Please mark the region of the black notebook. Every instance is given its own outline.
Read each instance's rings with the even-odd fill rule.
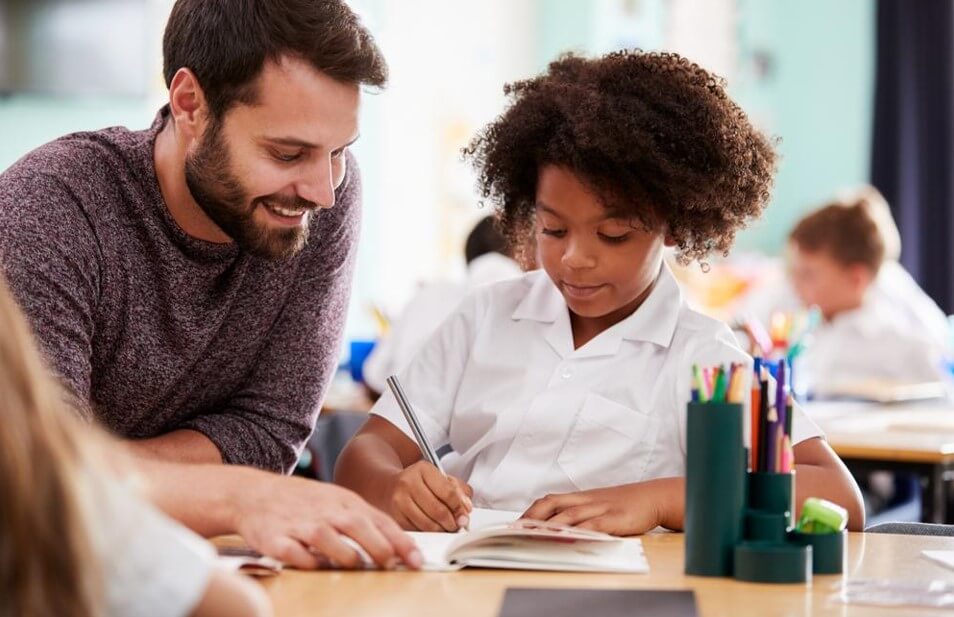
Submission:
[[[639,590],[593,589],[515,588],[509,588],[506,592],[499,617],[633,617],[637,616],[656,617],[697,617],[694,592],[685,590]]]

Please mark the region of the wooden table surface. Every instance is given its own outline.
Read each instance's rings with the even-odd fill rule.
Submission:
[[[954,461],[954,407],[949,404],[927,403],[880,405],[866,403],[808,404],[805,411],[823,430],[830,445],[843,458],[937,464]]]
[[[688,577],[683,574],[684,534],[663,533],[644,536],[643,540],[651,572],[643,575],[576,574],[489,570],[466,570],[454,573],[390,572],[306,572],[288,571],[262,582],[280,617],[328,616],[346,617],[494,617],[498,612],[506,587],[520,587],[694,589],[700,616],[764,617],[778,615],[899,616],[926,613],[927,609],[869,607],[836,603],[832,598],[843,576],[816,576],[810,585],[773,585],[745,583],[725,578]],[[954,582],[954,572],[921,556],[922,549],[954,550],[954,538],[942,538],[853,533],[849,535],[848,577],[911,580],[935,579]],[[930,614],[946,614],[933,609]]]

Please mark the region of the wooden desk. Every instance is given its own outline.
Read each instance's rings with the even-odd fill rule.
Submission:
[[[819,424],[832,448],[855,473],[882,470],[917,473],[922,479],[922,518],[929,522],[948,523],[948,480],[954,472],[954,407],[935,403],[880,405],[856,403],[810,405],[805,407],[809,416]]]
[[[778,615],[899,616],[925,612],[929,609],[895,609],[837,604],[831,597],[842,576],[816,576],[811,585],[766,585],[740,582],[724,578],[688,577],[684,575],[684,536],[680,534],[652,534],[643,538],[651,572],[646,575],[574,574],[484,570],[466,570],[454,573],[304,572],[287,571],[263,583],[275,606],[276,615],[280,617],[316,616],[355,617],[496,617],[506,588],[519,586],[552,587],[689,589],[695,590],[699,615],[736,617]],[[848,578],[936,579],[954,582],[954,572],[922,557],[920,551],[926,549],[954,550],[954,538],[940,538],[856,533],[849,536]]]

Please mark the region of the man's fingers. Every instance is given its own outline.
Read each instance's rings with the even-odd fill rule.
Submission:
[[[344,568],[356,568],[363,565],[363,561],[355,547],[349,546],[342,535],[335,529],[328,525],[318,525],[308,534],[307,541],[311,550],[325,556],[333,566]]]
[[[252,547],[264,554],[280,561],[284,564],[298,569],[309,570],[320,567],[322,563],[320,556],[314,554],[298,541],[286,536],[277,536],[267,540],[259,547]]]
[[[387,541],[389,542],[399,559],[410,568],[419,569],[423,564],[423,556],[412,538],[406,533],[389,517],[381,512],[374,515],[374,522]]]
[[[357,514],[349,514],[347,518],[336,527],[339,532],[359,545],[375,564],[382,568],[388,568],[393,566],[396,557],[394,548],[371,518],[370,511]]]

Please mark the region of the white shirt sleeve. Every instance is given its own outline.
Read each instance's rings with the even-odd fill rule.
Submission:
[[[94,551],[99,555],[108,616],[115,617],[181,617],[190,614],[198,604],[205,592],[215,565],[216,551],[209,543],[135,496],[129,488],[107,478],[94,479],[89,523]]]
[[[437,449],[449,442],[450,425],[454,410],[454,402],[467,364],[474,338],[478,299],[472,294],[444,321],[403,370],[399,371],[398,376],[402,386],[416,413],[425,435],[433,448]],[[370,412],[387,420],[413,440],[414,436],[392,393],[386,388]]]
[[[676,381],[680,409],[684,411],[690,399],[691,387],[691,368],[694,363],[701,367],[723,365],[728,366],[732,363],[742,363],[747,367],[749,378],[746,388],[748,393],[751,387],[753,359],[749,355],[736,346],[734,336],[726,326],[718,336],[694,348],[689,348],[684,364],[684,370]],[[793,404],[792,432],[792,446],[806,440],[817,437],[824,438],[824,433],[804,412],[800,404]],[[743,406],[746,419],[751,417],[751,396],[743,396]],[[748,447],[751,443],[751,422],[743,422],[745,436],[744,442]],[[775,392],[776,380],[769,375],[769,384],[770,392]],[[681,433],[685,436],[685,411],[680,414],[682,420]],[[685,451],[685,440],[683,436],[682,444]]]

